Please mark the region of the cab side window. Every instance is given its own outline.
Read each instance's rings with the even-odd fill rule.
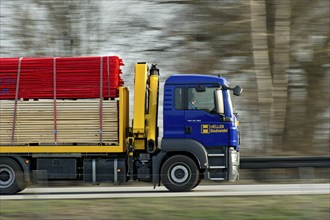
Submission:
[[[214,111],[215,109],[215,100],[214,96],[216,88],[207,87],[206,89],[205,87],[205,91],[198,91],[194,88],[188,88],[187,92],[188,98],[187,96],[188,103],[187,108],[190,110],[204,110],[210,112]]]
[[[175,109],[179,110],[183,110],[184,109],[183,102],[183,88],[175,88],[174,104],[175,108]]]

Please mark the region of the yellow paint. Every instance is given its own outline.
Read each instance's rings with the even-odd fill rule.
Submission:
[[[147,117],[147,140],[153,140],[156,144],[157,128],[157,114],[158,114],[157,110],[158,102],[158,89],[159,83],[158,85],[159,80],[159,76],[157,75],[151,75],[149,78],[149,97],[148,112],[149,110]]]
[[[145,114],[146,98],[147,76],[147,64],[136,64],[135,66],[135,70],[134,101],[134,106],[133,127],[133,133],[135,138],[144,138],[145,134]]]
[[[134,149],[137,150],[144,150],[145,148],[145,143],[144,139],[135,139],[134,144],[135,142]]]
[[[209,132],[212,133],[227,133],[228,131],[228,129],[210,129]]]
[[[123,152],[123,146],[0,146],[0,153],[4,153],[8,154],[13,153],[118,153]]]
[[[129,93],[128,88],[124,87],[119,87],[119,146],[122,146],[122,148],[121,152],[123,152],[127,150],[126,147],[126,131],[129,126]]]
[[[206,124],[202,124],[201,127],[201,134],[219,133],[227,133],[228,131],[229,130],[225,128],[224,125],[220,124],[212,124],[214,125]]]
[[[205,124],[204,123],[201,127],[201,133],[204,134],[209,134],[209,125]]]

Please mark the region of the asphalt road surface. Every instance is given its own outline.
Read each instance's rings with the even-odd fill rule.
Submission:
[[[152,186],[122,186],[102,187],[98,186],[84,187],[75,187],[29,188],[15,195],[6,195],[0,196],[0,201],[7,200],[24,200],[47,199],[94,199],[117,198],[148,197],[194,197],[217,196],[248,196],[255,195],[259,196],[266,195],[288,195],[311,194],[330,194],[330,183],[324,184],[277,184],[255,185],[200,185],[191,192],[178,193],[174,192],[169,192],[165,187],[158,187],[154,189]]]

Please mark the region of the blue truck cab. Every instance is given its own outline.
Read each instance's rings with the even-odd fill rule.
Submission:
[[[242,90],[238,85],[234,88],[229,87],[227,80],[221,77],[207,75],[185,74],[177,74],[168,78],[164,86],[163,121],[164,130],[160,148],[162,152],[158,156],[160,161],[166,161],[162,165],[161,176],[163,184],[172,191],[183,191],[192,189],[203,179],[218,181],[236,181],[239,177],[239,141],[238,115],[234,111],[231,96],[232,91],[236,95],[240,95]],[[181,153],[183,158],[171,160],[162,158],[171,158],[171,154],[175,155],[174,159]],[[189,165],[192,163],[196,164],[196,167]],[[191,180],[191,186],[188,186]],[[189,174],[195,172],[195,174]]]

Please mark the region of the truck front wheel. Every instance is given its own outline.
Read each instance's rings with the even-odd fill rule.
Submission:
[[[16,161],[10,158],[0,158],[0,194],[14,194],[24,189],[25,187],[25,183],[22,170],[21,168]]]
[[[198,183],[199,177],[199,170],[195,162],[190,158],[186,156],[182,155],[178,155],[168,158],[164,163],[161,170],[161,179],[163,184],[168,190],[178,192],[189,191],[194,188],[195,188]]]

